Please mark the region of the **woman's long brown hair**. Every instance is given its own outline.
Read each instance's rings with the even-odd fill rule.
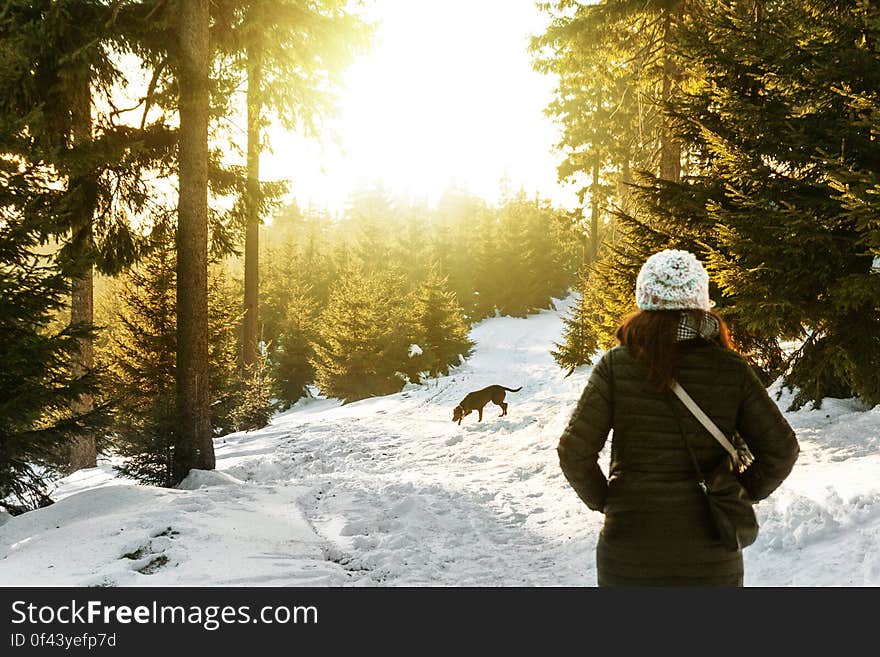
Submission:
[[[669,390],[672,381],[678,353],[678,343],[676,339],[677,328],[682,312],[693,312],[698,318],[701,311],[663,310],[641,310],[627,316],[616,331],[616,337],[619,343],[627,348],[634,357],[646,367],[649,381],[658,391]],[[717,319],[720,327],[719,334],[715,339],[719,345],[728,349],[734,349],[727,325],[717,313],[709,311],[711,315]]]

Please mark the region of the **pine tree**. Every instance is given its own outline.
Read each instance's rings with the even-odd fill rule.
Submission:
[[[539,310],[551,307],[551,297],[563,295],[575,278],[575,263],[572,242],[576,237],[572,230],[560,230],[555,225],[560,219],[547,202],[527,199],[522,191],[500,208],[496,234],[491,247],[491,278],[490,297],[496,300],[497,309],[502,314],[522,317]]]
[[[110,393],[115,403],[113,430],[115,450],[126,459],[119,469],[122,474],[150,484],[173,487],[179,480],[176,452],[179,442],[176,408],[176,260],[173,245],[166,239],[157,243],[139,265],[126,273],[118,293],[120,305],[110,327],[110,341],[101,356],[110,370]],[[268,391],[272,386],[264,368],[242,372],[238,364],[240,305],[221,268],[213,268],[209,290],[209,349],[208,370],[210,385],[208,396],[211,412],[211,431],[214,436],[266,425],[272,409]]]
[[[100,386],[94,370],[74,377],[72,365],[78,354],[79,341],[90,335],[90,327],[71,324],[57,331],[51,328],[52,319],[63,309],[70,290],[69,280],[52,261],[35,254],[41,232],[18,204],[29,197],[28,186],[42,182],[19,170],[19,165],[6,160],[0,166],[0,321],[0,442],[0,506],[14,513],[49,504],[47,481],[67,465],[67,447],[73,437],[87,433],[98,435],[102,428],[103,408],[78,413],[71,403],[83,395],[95,395]]]
[[[540,308],[538,297],[544,284],[536,275],[536,250],[530,239],[529,224],[531,209],[523,193],[500,208],[497,232],[497,245],[498,253],[495,275],[498,287],[496,304],[499,314],[520,317],[524,317]]]
[[[402,313],[398,286],[377,276],[366,276],[353,268],[342,275],[333,288],[328,306],[322,311],[319,320],[318,337],[313,346],[315,354],[311,362],[315,369],[315,383],[323,394],[350,402],[370,396],[389,394],[399,391],[405,383],[404,371],[408,365],[411,332]]]
[[[413,311],[414,319],[414,341],[422,352],[413,358],[419,370],[428,372],[430,376],[435,377],[448,374],[450,366],[459,364],[461,358],[469,356],[472,352],[473,344],[468,337],[468,327],[464,320],[461,308],[454,294],[448,290],[448,284],[445,277],[440,277],[436,267],[430,270],[426,278],[416,291]]]
[[[272,371],[277,384],[277,394],[284,406],[288,407],[307,393],[307,387],[314,379],[315,371],[311,361],[314,356],[313,343],[317,336],[317,320],[319,309],[308,288],[294,294],[289,301],[283,329],[271,347],[273,366]]]
[[[114,58],[114,50],[128,49],[104,3],[93,0],[29,1],[13,0],[5,4],[0,19],[0,33],[4,46],[0,55],[0,66],[5,72],[0,81],[0,147],[5,155],[44,172],[42,183],[29,185],[30,206],[39,209],[42,238],[59,244],[54,256],[71,282],[70,323],[76,325],[93,323],[94,272],[116,273],[136,258],[139,236],[130,228],[130,216],[141,213],[150,193],[143,173],[171,155],[174,135],[162,122],[146,123],[146,115],[138,129],[123,123],[115,110],[111,89],[126,82]],[[77,435],[70,445],[70,470],[94,466],[96,457],[95,435]],[[83,334],[78,357],[71,361],[75,377],[89,371],[93,364],[93,335]],[[90,395],[74,400],[75,412],[87,412],[93,404]]]
[[[230,417],[231,423],[235,431],[247,431],[259,429],[265,427],[269,422],[276,405],[272,395],[276,384],[271,372],[267,356],[264,352],[259,355],[257,361],[238,371],[232,391],[236,403]]]
[[[225,271],[221,265],[213,265],[209,268],[208,303],[208,371],[210,387],[210,412],[212,435],[216,437],[242,429],[238,419],[247,412],[243,408],[264,403],[262,397],[263,377],[266,373],[259,360],[243,368],[240,361],[241,345],[240,325],[242,315],[239,290],[230,284]],[[262,411],[266,416],[266,425],[271,410],[267,400],[261,411],[248,411],[256,417]],[[252,421],[247,421],[248,428],[255,428]],[[252,391],[254,398],[247,397]]]
[[[861,172],[875,170],[880,154],[872,129],[878,115],[872,105],[880,64],[872,45],[880,35],[880,11],[870,3],[854,2],[759,2],[730,4],[697,15],[684,43],[703,71],[703,81],[669,108],[681,137],[688,142],[701,169],[681,186],[652,182],[643,193],[648,208],[645,223],[672,227],[671,217],[689,217],[684,239],[698,242],[723,296],[722,310],[733,320],[735,335],[746,335],[755,349],[768,348],[772,375],[784,373],[787,384],[798,388],[795,406],[825,397],[858,394],[871,403],[880,400],[876,369],[880,361],[880,295],[871,263],[876,253],[876,229],[851,211]],[[777,352],[779,339],[801,341],[801,346],[786,360]]]
[[[110,393],[114,399],[115,410],[113,428],[115,451],[126,460],[118,469],[122,474],[146,483],[173,487],[179,480],[175,465],[177,433],[175,373],[176,335],[175,301],[176,267],[172,248],[165,242],[145,257],[141,265],[128,271],[118,292],[120,307],[111,325],[109,344],[100,357],[107,362],[110,370]]]
[[[389,190],[379,183],[370,187],[357,190],[352,194],[341,228],[351,250],[351,264],[357,267],[363,272],[381,271],[392,261],[393,245],[390,236],[395,234],[400,225],[400,217]]]
[[[263,258],[265,264],[261,290],[261,303],[263,323],[263,338],[266,344],[268,363],[276,383],[275,393],[284,407],[288,407],[307,393],[307,386],[313,382],[314,370],[310,362],[313,355],[312,343],[316,338],[316,321],[322,304],[326,302],[332,280],[335,276],[333,265],[328,255],[330,226],[327,218],[314,212],[300,213],[297,207],[288,207],[275,218],[265,240]]]
[[[596,261],[582,264],[578,276],[578,296],[571,311],[564,321],[564,340],[560,343],[556,343],[552,353],[558,364],[570,373],[576,367],[590,362],[596,350],[610,348],[614,343],[616,329],[624,317],[635,310],[635,279],[641,265],[650,254],[668,244],[666,238],[650,230],[637,231],[625,213],[620,211],[614,226],[616,239],[603,241]]]
[[[498,281],[495,277],[496,251],[493,246],[496,235],[497,217],[495,211],[487,206],[485,202],[461,190],[452,188],[445,191],[439,200],[434,215],[430,259],[426,262],[437,262],[439,273],[447,278],[449,287],[461,304],[465,315],[470,323],[495,313],[495,299]]]
[[[592,317],[588,315],[590,311],[589,304],[580,296],[575,302],[571,311],[568,316],[564,318],[563,342],[554,344],[551,354],[560,367],[566,369],[568,374],[572,373],[576,367],[589,362],[598,347],[594,332],[589,331],[590,321]],[[584,290],[588,289],[588,279],[580,282],[580,289]],[[585,270],[581,275],[584,280],[589,276],[589,270]]]

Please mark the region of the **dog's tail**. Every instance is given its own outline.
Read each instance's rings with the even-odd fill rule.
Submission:
[[[505,390],[511,392],[517,392],[521,390],[522,388],[522,386],[518,387],[520,388],[513,389],[502,386],[499,387],[501,387]]]

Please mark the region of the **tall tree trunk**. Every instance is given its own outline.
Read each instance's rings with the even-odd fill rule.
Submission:
[[[589,265],[594,263],[598,260],[599,240],[599,198],[600,174],[602,162],[602,157],[599,145],[594,143],[594,152],[592,164],[590,194],[591,213],[590,218]],[[601,92],[597,95],[596,102],[597,115],[603,109],[603,95]]]
[[[188,0],[180,4],[179,139],[179,199],[177,237],[177,344],[176,379],[178,442],[175,452],[175,474],[179,481],[192,468],[213,469],[215,464],[210,417],[208,367],[207,253],[208,118],[209,106],[209,0]]]
[[[599,205],[599,188],[600,166],[600,159],[597,153],[593,164],[591,190],[590,194],[591,198],[591,217],[590,240],[590,263],[592,264],[596,262],[598,258],[599,242],[599,216],[600,212]]]
[[[72,279],[71,324],[94,324],[94,305],[93,301],[94,273],[91,258],[93,249],[92,224],[95,209],[94,196],[91,192],[92,185],[84,179],[70,182],[82,193],[80,209],[80,214],[72,228],[73,258],[80,273]],[[77,77],[72,98],[72,133],[74,144],[79,145],[92,139],[91,96],[89,79],[87,70]],[[72,440],[69,451],[69,471],[73,472],[83,468],[96,467],[96,436],[89,434],[80,434]],[[73,365],[73,376],[82,376],[94,367],[94,350],[92,338],[86,337],[79,340],[79,350]],[[71,403],[71,411],[76,414],[88,413],[94,406],[91,395],[82,395]]]
[[[247,193],[246,205],[247,217],[245,241],[243,345],[243,363],[245,367],[255,364],[258,354],[259,324],[259,269],[260,189],[259,174],[261,145],[260,140],[260,126],[262,107],[261,82],[262,74],[262,58],[261,47],[257,42],[247,48],[247,68],[248,78],[247,101]]]
[[[670,101],[678,87],[679,67],[673,55],[673,32],[676,21],[682,10],[681,3],[677,3],[675,6],[664,10],[663,25],[663,71],[661,95],[661,100],[664,105]],[[668,118],[664,114],[661,131],[660,178],[675,182],[680,181],[681,171],[681,158],[682,144],[675,136]]]

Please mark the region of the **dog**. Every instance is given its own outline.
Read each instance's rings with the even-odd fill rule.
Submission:
[[[454,410],[453,415],[453,422],[458,422],[459,426],[464,417],[474,411],[478,411],[478,421],[482,421],[483,413],[483,407],[491,401],[502,409],[501,418],[507,414],[508,404],[504,402],[505,396],[505,391],[513,392],[517,392],[523,388],[510,389],[500,385],[492,385],[480,390],[472,392],[466,395]]]

